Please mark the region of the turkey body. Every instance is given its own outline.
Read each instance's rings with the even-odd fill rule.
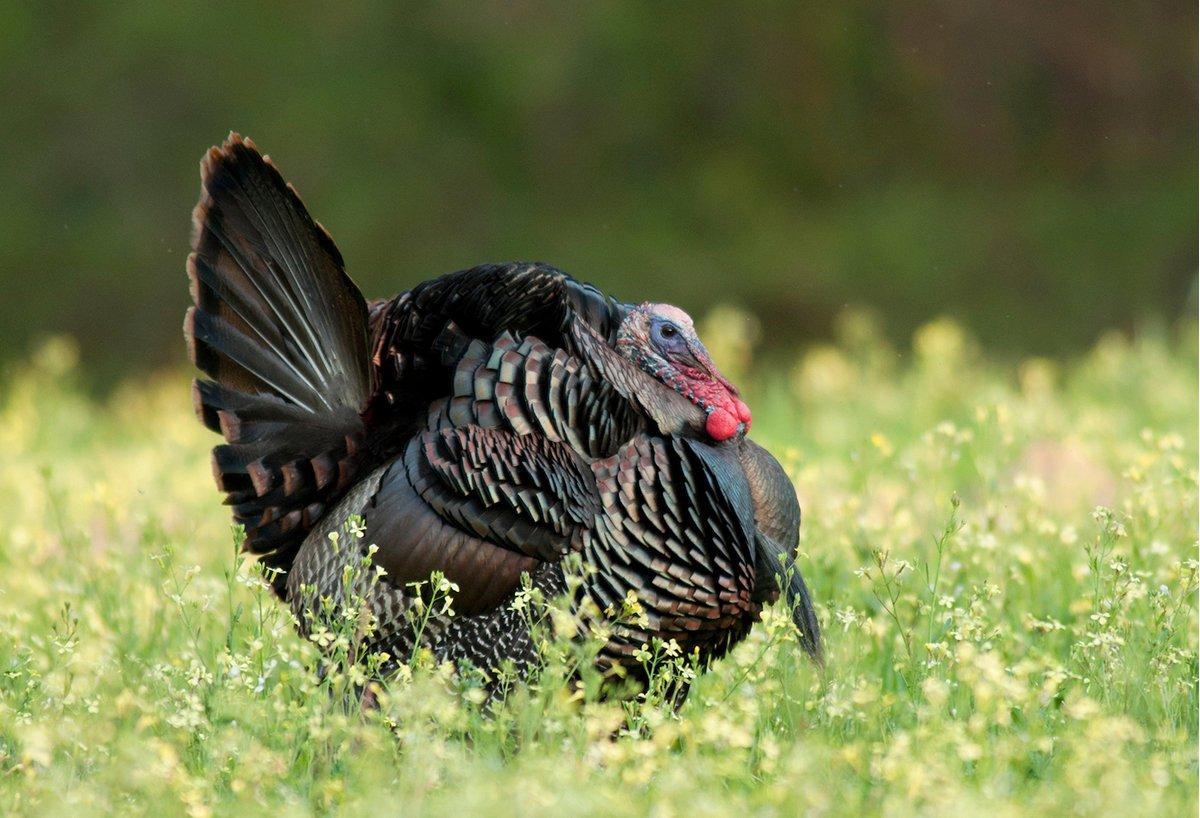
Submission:
[[[202,196],[195,212],[194,251],[188,261],[194,304],[184,325],[193,361],[208,377],[193,386],[197,413],[227,440],[214,449],[214,472],[252,551],[274,572],[274,587],[306,630],[319,620],[320,601],[358,593],[375,619],[368,648],[406,658],[418,642],[444,660],[465,661],[492,675],[506,662],[526,674],[538,654],[515,596],[531,586],[549,598],[570,592],[572,605],[608,620],[598,664],[638,675],[635,653],[654,639],[675,640],[684,653],[707,664],[745,636],[765,605],[784,593],[806,651],[820,662],[820,634],[812,602],[793,560],[801,514],[790,481],[774,458],[745,435],[750,412],[710,364],[698,341],[685,349],[676,332],[690,336],[690,320],[674,308],[623,304],[545,264],[483,265],[419,284],[393,298],[367,303],[346,274],[337,248],[275,168],[249,141],[233,135],[202,161]],[[455,584],[453,615],[435,615],[418,632],[413,626],[414,587],[436,571]],[[330,542],[351,518],[361,518],[367,536]],[[369,542],[374,572],[353,574]],[[568,584],[567,559],[585,566],[578,583]],[[639,617],[615,617],[633,597],[641,608]]]

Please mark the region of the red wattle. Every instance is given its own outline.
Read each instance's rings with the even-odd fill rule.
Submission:
[[[722,441],[732,438],[737,434],[739,422],[728,410],[721,408],[714,410],[708,415],[705,426],[707,434],[715,440]]]
[[[752,421],[752,415],[748,405],[739,399],[735,399],[735,407],[738,419],[745,424],[748,430]]]

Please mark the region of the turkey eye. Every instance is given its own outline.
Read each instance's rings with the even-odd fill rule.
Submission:
[[[669,339],[677,335],[678,331],[673,325],[666,324],[661,326],[660,333],[664,338]]]

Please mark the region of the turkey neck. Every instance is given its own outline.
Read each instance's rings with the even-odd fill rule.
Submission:
[[[577,355],[599,376],[610,382],[620,395],[637,406],[656,425],[658,433],[666,435],[680,435],[703,438],[706,418],[706,413],[698,406],[621,356],[593,329],[582,322],[572,322],[570,333]]]

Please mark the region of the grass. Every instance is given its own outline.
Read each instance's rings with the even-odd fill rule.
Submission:
[[[184,376],[176,371],[127,385],[100,403],[77,389],[74,345],[54,340],[4,378],[0,393],[0,807],[4,815],[620,815],[1197,814],[1197,356],[1195,327],[1103,339],[1079,361],[1000,363],[983,356],[955,323],[940,320],[921,329],[903,357],[881,340],[869,315],[846,315],[838,342],[747,373],[749,339],[742,318],[725,310],[710,319],[705,335],[756,408],[755,437],[778,453],[792,475],[805,512],[800,551],[828,633],[828,669],[822,675],[804,661],[784,615],[776,609],[734,653],[701,677],[678,715],[654,702],[597,702],[553,681],[515,694],[496,716],[481,715],[478,690],[418,655],[376,711],[364,714],[336,692],[346,673],[314,674],[317,657],[236,550],[206,463],[212,438],[191,416]]]

